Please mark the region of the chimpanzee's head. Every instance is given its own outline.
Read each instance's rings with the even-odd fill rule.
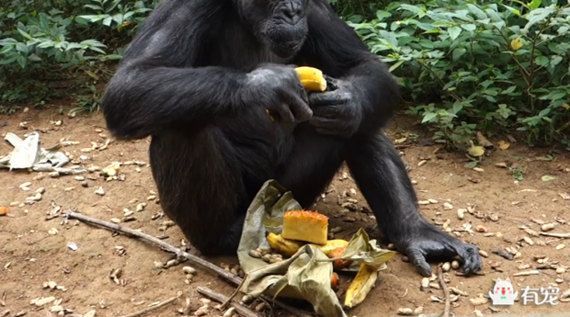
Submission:
[[[288,58],[294,56],[302,46],[305,40],[308,31],[307,16],[308,0],[234,0],[241,18],[251,29],[256,37],[274,53],[283,58]]]

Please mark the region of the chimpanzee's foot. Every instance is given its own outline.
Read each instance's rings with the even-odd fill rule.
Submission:
[[[443,261],[451,261],[454,257],[458,256],[462,263],[462,269],[465,275],[471,275],[481,270],[482,262],[477,247],[473,245],[465,243],[447,234],[442,232],[430,224],[422,223],[419,227],[414,229],[408,235],[400,237],[400,239],[395,239],[395,244],[399,251],[407,255],[410,261],[416,268],[419,273],[424,276],[431,276],[431,268],[428,261],[432,260]]]

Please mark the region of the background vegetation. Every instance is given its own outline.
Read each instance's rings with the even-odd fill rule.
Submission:
[[[560,144],[570,149],[570,6],[568,1],[529,0],[497,1],[439,0],[395,2],[380,0],[330,0],[341,14],[356,30],[373,52],[381,56],[401,83],[407,99],[407,111],[418,116],[422,123],[433,129],[435,140],[459,148],[465,148],[477,130],[487,134],[520,132],[530,144]],[[102,87],[112,73],[124,47],[140,23],[159,0],[0,0],[0,113],[13,112],[19,104],[41,105],[53,98],[73,96],[79,110],[96,110]]]

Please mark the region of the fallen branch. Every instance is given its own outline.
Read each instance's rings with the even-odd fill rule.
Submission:
[[[441,266],[439,266],[438,269],[438,277],[439,283],[443,291],[444,295],[445,302],[444,311],[442,315],[442,317],[449,317],[450,315],[451,304],[450,293],[447,285],[443,277],[443,272]]]
[[[101,220],[78,213],[71,211],[65,212],[64,216],[71,219],[75,219],[101,227],[125,234],[126,235],[138,238],[142,240],[158,246],[164,250],[173,253],[179,258],[184,258],[193,264],[200,266],[205,269],[217,274],[227,281],[235,285],[239,285],[241,283],[242,279],[230,272],[226,271],[220,267],[197,256],[191,254],[173,246],[151,235],[113,223]]]
[[[134,237],[151,244],[155,245],[168,252],[175,254],[179,258],[187,259],[192,264],[199,266],[206,270],[216,274],[228,282],[236,286],[240,286],[243,280],[242,278],[227,271],[218,266],[199,257],[191,254],[173,246],[151,235],[116,224],[88,216],[72,211],[68,211],[63,214],[63,216],[69,219],[76,219],[86,223],[129,236]],[[279,307],[293,314],[293,315],[301,317],[309,316],[311,315],[301,310],[276,300],[262,296],[265,299],[276,304]]]
[[[176,296],[164,301],[152,306],[146,308],[137,312],[121,316],[122,317],[136,317],[144,315],[152,311],[165,306],[179,299],[180,295]]]
[[[222,303],[228,302],[232,299],[224,295],[216,292],[208,288],[204,287],[198,287],[197,292],[217,302]],[[230,305],[234,307],[239,314],[245,317],[259,317],[260,315],[248,308],[240,304],[235,302],[231,302]]]
[[[546,232],[540,232],[540,235],[545,236],[558,238],[565,239],[570,239],[570,233],[560,233],[552,232],[554,233]]]

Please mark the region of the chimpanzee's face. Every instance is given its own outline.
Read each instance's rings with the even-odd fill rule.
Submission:
[[[300,49],[304,42],[308,32],[307,16],[308,0],[235,0],[238,9],[241,17],[251,28],[256,37],[274,53],[283,58],[288,58],[294,56]]]

